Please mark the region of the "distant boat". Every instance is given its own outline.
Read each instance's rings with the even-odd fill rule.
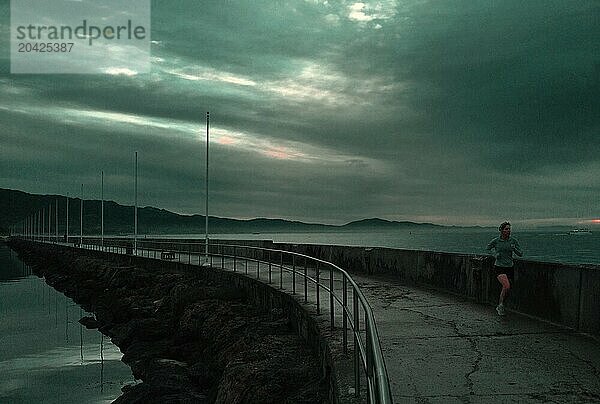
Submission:
[[[580,228],[578,229],[574,229],[570,231],[569,232],[570,235],[581,235],[592,234],[591,230],[589,229],[584,228]]]

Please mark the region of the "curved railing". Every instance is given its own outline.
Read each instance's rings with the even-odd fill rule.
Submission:
[[[134,252],[134,243],[132,239],[122,238],[93,238],[85,237],[81,245],[77,236],[72,243],[63,243],[83,248],[122,254],[131,254],[150,258],[171,260],[191,264],[217,266],[221,268],[244,273],[271,284],[279,282],[279,289],[291,289],[292,294],[303,293],[304,303],[315,300],[317,314],[321,314],[323,291],[327,301],[326,305],[329,312],[330,328],[335,328],[337,321],[341,321],[344,354],[348,354],[348,331],[352,332],[353,348],[354,386],[355,396],[360,396],[362,383],[366,385],[367,399],[369,403],[392,403],[392,399],[389,381],[374,317],[371,307],[357,284],[347,272],[331,262],[296,252],[255,246],[223,243],[209,243],[207,252],[205,242],[160,241],[148,239],[137,239]],[[298,288],[298,278],[301,282]]]

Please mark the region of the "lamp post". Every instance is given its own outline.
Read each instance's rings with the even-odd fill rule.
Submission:
[[[104,199],[104,194],[103,190],[104,182],[104,174],[102,170],[101,172],[101,241],[102,251],[104,251]]]
[[[66,238],[65,242],[68,244],[69,240],[69,196],[67,192],[66,201],[66,228],[65,232]]]
[[[136,150],[135,155],[135,168],[134,173],[135,171],[134,188],[134,197],[135,201],[134,206],[134,242],[133,251],[134,255],[137,255],[137,234],[138,228],[137,205],[137,196],[138,166],[138,153]]]
[[[206,114],[206,157],[205,188],[205,251],[205,265],[208,265],[209,261],[209,254],[208,250],[209,246],[208,231],[208,225],[209,203],[209,111]]]
[[[84,186],[85,185],[81,184],[81,194],[80,213],[80,247],[82,246],[83,230],[83,190]]]

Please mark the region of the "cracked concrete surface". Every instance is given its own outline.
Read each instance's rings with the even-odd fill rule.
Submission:
[[[506,317],[498,317],[493,307],[475,303],[450,294],[401,284],[393,278],[364,277],[353,275],[373,308],[395,402],[404,403],[600,403],[600,340],[567,329],[511,312]]]

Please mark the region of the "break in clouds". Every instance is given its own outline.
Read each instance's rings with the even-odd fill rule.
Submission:
[[[208,1],[151,2],[151,73],[115,67],[99,75],[10,75],[9,2],[0,5],[0,186],[32,192],[78,195],[81,183],[86,184],[86,198],[100,198],[100,170],[105,171],[105,196],[125,205],[133,202],[133,154],[139,151],[140,203],[184,213],[202,213],[204,196],[205,112],[211,111],[210,214],[236,218],[275,217],[336,224],[369,217],[453,224],[492,224],[507,219],[523,224],[551,223],[568,224],[599,217],[600,167],[598,144],[600,121],[600,58],[598,54],[600,4],[596,1],[386,1],[358,2],[306,0],[209,2]]]

